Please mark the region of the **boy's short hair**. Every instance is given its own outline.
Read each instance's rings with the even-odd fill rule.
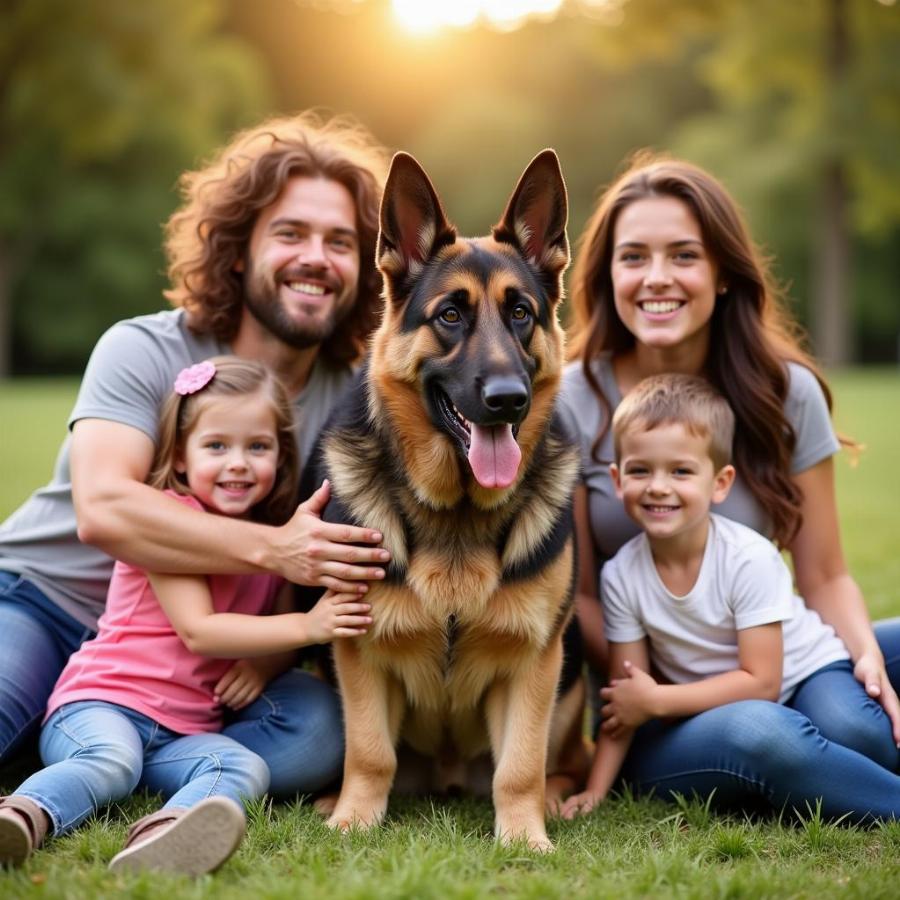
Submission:
[[[617,408],[612,421],[615,459],[618,464],[621,457],[621,442],[624,435],[635,430],[650,430],[666,424],[680,424],[693,434],[707,439],[709,455],[717,471],[731,462],[735,422],[734,414],[726,400],[715,387],[702,377],[672,373],[652,376],[643,380],[629,392]]]

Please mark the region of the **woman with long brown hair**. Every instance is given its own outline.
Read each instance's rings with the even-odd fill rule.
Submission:
[[[795,798],[803,796],[802,771],[815,763],[815,743],[838,742],[896,771],[900,741],[900,708],[884,657],[900,680],[900,626],[886,623],[873,631],[861,592],[847,570],[840,543],[832,458],[842,445],[830,422],[831,396],[826,381],[802,346],[762,255],[754,245],[734,201],[718,181],[699,167],[671,158],[642,155],[602,195],[582,237],[571,281],[570,365],[565,374],[562,403],[582,445],[583,481],[576,498],[580,570],[578,608],[589,661],[603,672],[607,651],[597,587],[599,566],[639,531],[615,496],[608,468],[613,455],[610,421],[617,404],[643,378],[663,372],[698,374],[710,380],[729,402],[737,419],[733,455],[738,478],[727,499],[715,511],[764,533],[791,554],[798,593],[843,640],[852,658],[809,685],[801,684],[787,703],[795,715],[776,719],[784,733],[767,733],[763,702],[735,703],[674,723],[650,722],[637,735],[622,774],[640,791],[715,793],[717,801],[745,803],[750,793],[785,802],[770,776],[773,767],[787,765],[784,754],[770,752],[774,744],[789,752],[797,768]]]

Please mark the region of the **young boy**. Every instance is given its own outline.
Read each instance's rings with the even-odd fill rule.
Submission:
[[[606,797],[625,760],[635,729],[652,718],[683,718],[738,700],[757,699],[785,702],[804,677],[849,655],[841,640],[793,592],[791,574],[774,545],[752,529],[710,512],[710,505],[725,500],[736,474],[730,462],[735,417],[724,398],[703,378],[671,374],[645,379],[619,405],[612,423],[616,461],[610,468],[616,491],[627,512],[644,530],[602,568],[601,590],[606,634],[610,643],[610,684],[600,692],[604,700],[602,734],[585,791],[568,798],[561,811],[565,819],[588,812]],[[651,666],[664,680],[659,682],[649,674]]]

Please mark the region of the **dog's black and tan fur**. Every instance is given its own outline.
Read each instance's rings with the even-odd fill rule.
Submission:
[[[380,528],[393,557],[384,582],[371,585],[373,624],[365,637],[335,642],[334,655],[345,711],[347,745],[343,789],[329,824],[344,829],[375,824],[383,816],[396,770],[398,741],[450,765],[491,751],[494,762],[493,790],[497,833],[503,840],[524,839],[536,849],[550,849],[544,822],[544,778],[562,658],[562,634],[572,612],[574,554],[570,504],[578,457],[554,418],[554,403],[563,363],[563,335],[556,316],[568,256],[565,189],[555,153],[544,150],[526,169],[491,237],[461,240],[448,222],[429,178],[410,155],[396,154],[382,202],[378,263],[386,281],[386,307],[355,397],[327,433],[322,446],[324,466],[333,488],[327,518]],[[565,736],[579,733],[578,702],[569,703],[568,722],[553,724],[552,754]]]

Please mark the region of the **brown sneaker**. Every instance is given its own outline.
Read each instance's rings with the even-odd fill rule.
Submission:
[[[132,825],[124,848],[110,862],[109,869],[116,872],[146,870],[162,871],[192,875],[198,875],[213,871],[226,861],[238,847],[245,832],[246,822],[242,808],[229,798],[215,796],[204,800],[189,809],[164,809],[141,819]]]
[[[22,796],[13,796],[0,798],[0,865],[20,866],[43,841],[49,826],[49,821],[45,813],[33,800]]]

